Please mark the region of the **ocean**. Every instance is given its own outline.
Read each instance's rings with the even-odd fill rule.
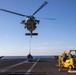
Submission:
[[[27,56],[5,56],[1,59],[22,59],[27,58]],[[54,58],[54,56],[33,56],[33,58]]]

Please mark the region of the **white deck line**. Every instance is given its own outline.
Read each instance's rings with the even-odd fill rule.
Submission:
[[[28,69],[28,71],[24,74],[27,75],[28,75],[37,63],[40,59],[40,57],[37,61],[37,62],[34,63],[30,69]]]
[[[70,73],[76,73],[76,69],[75,71],[67,71]]]
[[[13,68],[22,64],[27,63],[27,59],[26,61],[21,62],[13,65],[0,70],[0,72],[4,72],[9,71],[7,70]]]

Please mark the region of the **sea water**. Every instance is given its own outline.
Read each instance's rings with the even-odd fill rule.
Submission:
[[[1,59],[22,59],[27,58],[27,56],[5,56]],[[33,56],[33,58],[54,58],[54,56]]]

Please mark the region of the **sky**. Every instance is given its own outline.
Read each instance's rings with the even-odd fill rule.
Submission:
[[[38,33],[38,36],[33,36],[31,39],[31,54],[34,55],[57,55],[61,54],[64,50],[71,50],[76,49],[76,0],[45,0],[49,3],[38,12],[34,15],[38,21],[39,20],[40,20],[40,24],[37,24],[37,26],[36,30],[33,31],[36,33]],[[28,30],[24,28],[24,24],[19,23],[27,17],[24,17],[9,13],[2,11],[0,11],[0,57],[1,55],[8,56],[23,56],[28,55],[30,47],[30,36],[24,36],[26,35],[24,34],[29,32]],[[44,0],[0,0],[0,9],[4,9],[12,11],[26,15],[31,15],[46,1]],[[49,20],[39,19],[42,18],[54,18],[57,20]]]

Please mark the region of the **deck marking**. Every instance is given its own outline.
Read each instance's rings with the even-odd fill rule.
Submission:
[[[58,66],[60,65],[55,65]]]
[[[37,63],[40,59],[40,57],[37,61],[37,62],[34,63],[30,69],[28,69],[28,71],[24,74],[27,75],[28,75]]]
[[[76,73],[76,69],[75,71],[67,71],[70,73]]]
[[[9,71],[7,70],[15,67],[28,62],[27,60],[22,62],[21,62],[13,65],[5,68],[0,70],[2,71],[0,72],[4,72]]]

